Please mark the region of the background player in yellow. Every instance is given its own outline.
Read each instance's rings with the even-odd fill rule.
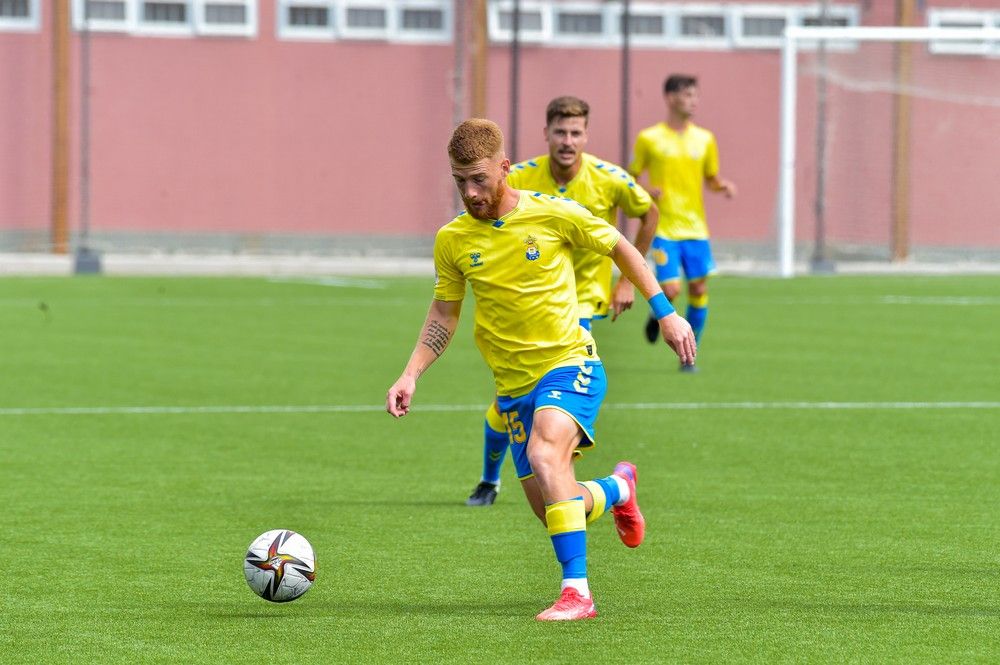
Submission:
[[[476,300],[474,339],[493,373],[501,412],[511,441],[511,449],[527,500],[546,527],[563,574],[559,600],[535,618],[542,620],[576,620],[597,615],[587,580],[586,527],[610,506],[620,538],[630,548],[641,544],[646,528],[636,500],[636,467],[622,461],[609,476],[578,484],[573,467],[574,451],[595,445],[594,424],[607,385],[592,335],[579,325],[571,250],[582,247],[609,256],[650,302],[664,339],[685,363],[695,360],[696,344],[690,325],[675,313],[646,266],[644,257],[615,229],[572,200],[514,189],[505,183],[511,165],[504,155],[502,134],[494,122],[474,118],[458,125],[449,143],[450,168],[467,210],[438,231],[434,247],[436,279],[433,299],[419,338],[401,375],[386,393],[386,411],[397,418],[408,414],[418,379],[446,349],[457,327],[467,282]]]
[[[711,251],[702,195],[703,187],[731,198],[737,194],[735,184],[719,176],[719,161],[716,140],[711,132],[690,122],[698,104],[698,86],[696,77],[674,73],[665,80],[664,93],[668,119],[640,132],[635,142],[633,163],[629,166],[630,173],[637,177],[648,170],[649,192],[658,199],[660,213],[657,235],[653,242],[653,254],[657,279],[668,299],[673,302],[680,291],[680,272],[682,268],[688,284],[688,307],[686,316],[700,341],[708,315],[708,298],[707,277],[716,269]],[[647,339],[655,343],[657,331],[656,321],[649,320],[646,326]],[[695,371],[695,366],[681,364],[681,371]]]
[[[639,222],[634,246],[645,257],[656,231],[657,212],[650,196],[622,167],[584,152],[588,139],[589,105],[583,100],[569,95],[553,99],[547,106],[544,134],[549,153],[513,165],[506,182],[513,188],[570,198],[586,207],[591,213],[615,228],[619,208],[628,218],[637,218]],[[623,276],[613,288],[612,261],[609,257],[586,250],[575,250],[573,256],[580,325],[590,330],[592,319],[606,317],[610,309],[613,320],[634,303],[634,286]],[[481,479],[465,503],[470,506],[487,506],[494,504],[500,485],[500,472],[508,447],[508,436],[494,402],[487,409],[484,426],[483,469]]]

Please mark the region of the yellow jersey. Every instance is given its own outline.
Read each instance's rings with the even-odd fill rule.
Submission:
[[[584,206],[595,216],[616,227],[616,210],[620,208],[630,218],[640,217],[649,210],[652,200],[648,193],[621,167],[584,153],[580,170],[566,185],[557,184],[551,174],[549,154],[513,165],[507,181],[512,187],[570,198]],[[573,255],[580,318],[602,317],[607,315],[612,289],[612,263],[611,258],[578,248]]]
[[[478,220],[464,211],[438,231],[434,245],[435,278],[434,299],[444,301],[463,300],[468,281],[476,301],[474,338],[494,376],[498,395],[515,397],[528,393],[544,374],[554,368],[579,364],[582,360],[597,359],[596,346],[590,333],[579,326],[572,254],[574,247],[605,255],[612,253],[620,237],[619,231],[591,214],[571,199],[522,190],[516,208],[498,220]]]
[[[660,188],[658,235],[671,240],[707,239],[709,235],[704,209],[703,198],[704,180],[719,174],[719,159],[715,137],[710,131],[690,123],[683,132],[678,133],[663,121],[640,132],[635,143],[633,161],[628,170],[635,177],[648,169],[650,188]]]

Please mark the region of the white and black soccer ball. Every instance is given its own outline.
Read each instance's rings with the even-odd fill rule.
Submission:
[[[244,560],[244,572],[247,583],[254,592],[266,600],[274,602],[287,602],[299,598],[311,587],[315,579],[316,569],[315,555],[312,546],[303,536],[293,531],[280,529],[268,531],[260,535],[250,544]]]

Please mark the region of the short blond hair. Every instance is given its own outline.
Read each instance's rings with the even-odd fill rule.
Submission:
[[[448,146],[448,153],[451,160],[459,164],[468,165],[485,158],[492,158],[503,152],[504,146],[504,138],[499,126],[494,122],[486,119],[474,118],[462,122],[454,131]]]

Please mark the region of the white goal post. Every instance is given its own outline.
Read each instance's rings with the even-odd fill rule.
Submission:
[[[967,44],[983,42],[987,47],[983,55],[995,61],[1000,55],[1000,28],[881,27],[852,27],[790,26],[785,29],[781,63],[780,142],[780,170],[778,182],[777,217],[778,272],[783,277],[792,277],[795,271],[796,183],[796,146],[798,92],[797,87],[799,58],[805,44],[814,51],[819,42],[832,54],[845,45],[867,42],[925,43],[933,53],[935,45],[939,52],[949,52],[948,44]],[[963,66],[959,58],[958,67]]]

